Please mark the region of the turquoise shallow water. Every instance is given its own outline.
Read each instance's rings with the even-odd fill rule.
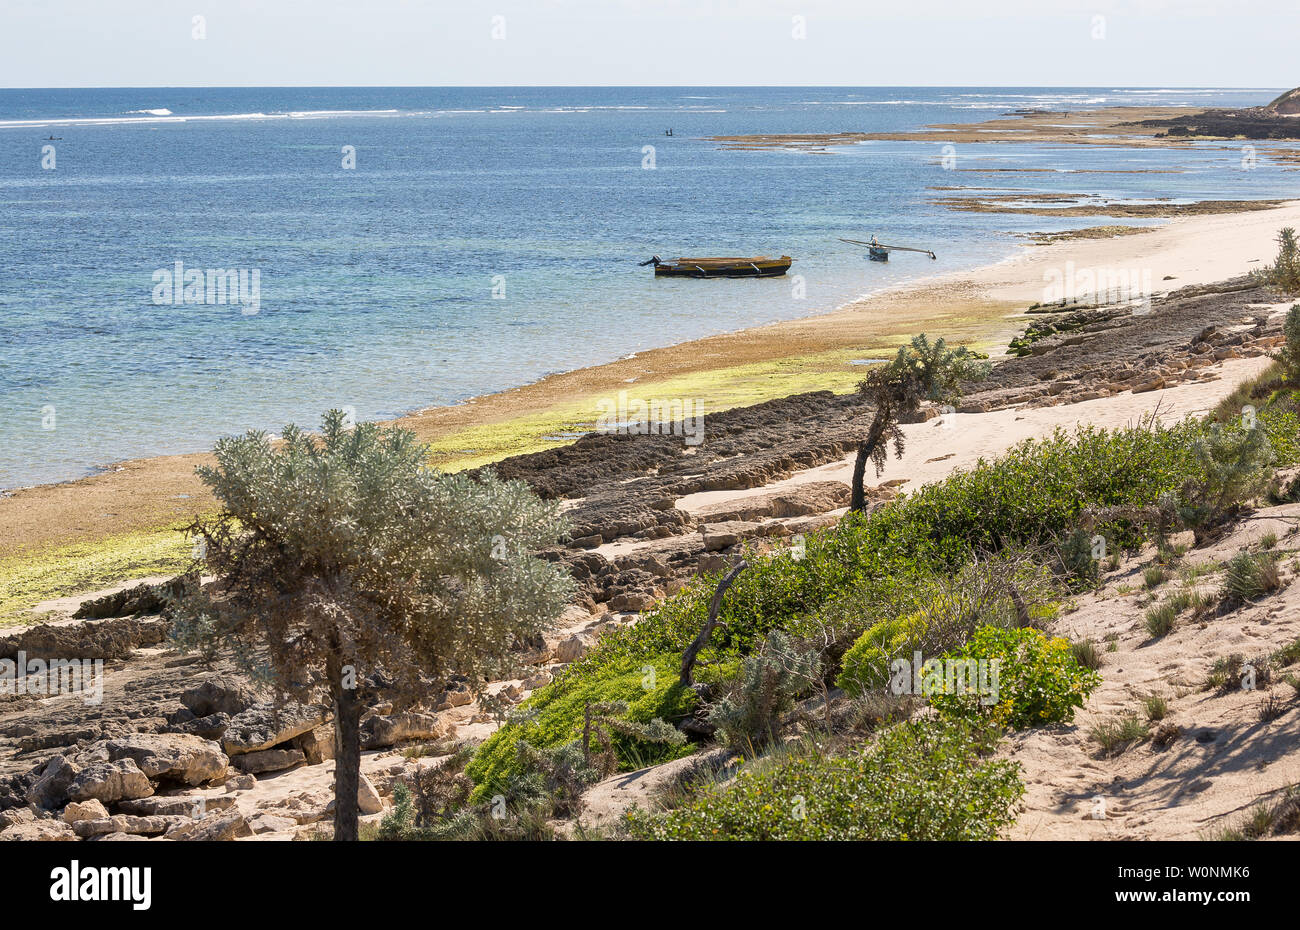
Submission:
[[[712,333],[827,311],[859,295],[917,277],[1000,260],[1018,247],[1013,232],[1066,228],[1064,220],[954,213],[927,203],[937,186],[1003,187],[1127,198],[1211,199],[1295,196],[1295,175],[1265,162],[1248,173],[1233,146],[1201,146],[1180,151],[1013,145],[957,147],[955,171],[944,170],[941,145],[877,142],[820,153],[725,151],[702,137],[719,134],[893,130],[992,117],[1018,107],[1074,109],[1127,104],[1241,105],[1268,101],[1278,89],[682,88],[0,90],[0,488],[70,479],[122,458],[205,449],[220,434],[316,421],[328,406],[351,406],[359,419],[380,418],[507,388],[545,375]],[[638,260],[700,253],[793,254],[805,293],[797,300],[791,279],[704,282],[654,279]],[[257,305],[155,302],[156,276],[180,263],[189,270],[231,269],[257,275]],[[934,248],[938,262],[914,255],[875,265],[836,238],[868,236]],[[990,170],[1018,166],[1049,169],[1023,175]],[[355,168],[344,168],[345,146],[355,153]],[[1144,173],[1175,165],[1179,174]]]

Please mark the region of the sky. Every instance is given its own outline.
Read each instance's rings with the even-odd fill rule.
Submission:
[[[0,87],[237,86],[730,85],[1206,87],[1278,88],[1300,85],[1300,0],[712,0],[0,0]]]

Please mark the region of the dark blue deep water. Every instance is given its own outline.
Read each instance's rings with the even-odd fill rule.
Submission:
[[[1018,248],[1014,232],[1066,228],[1068,220],[955,213],[929,204],[935,186],[1005,187],[1129,198],[1230,199],[1295,195],[1295,175],[1266,162],[1247,173],[1234,146],[1201,146],[1175,151],[1022,145],[958,146],[956,171],[945,171],[936,143],[870,143],[822,153],[724,151],[703,137],[720,134],[897,130],[993,117],[1019,107],[1075,109],[1128,104],[1242,105],[1268,102],[1279,90],[663,88],[333,89],[210,89],[0,90],[0,488],[67,479],[127,457],[205,449],[218,435],[293,422],[315,425],[324,408],[350,406],[359,419],[379,418],[519,385],[541,376],[712,333],[831,310],[856,296],[913,278],[1002,259]],[[807,292],[794,300],[790,281],[660,281],[635,263],[654,254],[791,254]],[[155,303],[155,275],[180,263],[187,268],[257,271],[258,306]],[[871,265],[836,237],[866,238],[874,232],[886,241],[923,244],[939,254]],[[1028,174],[989,173],[998,166],[1047,168]],[[355,169],[342,167],[344,146],[355,150]],[[645,170],[645,146],[653,146],[655,170]],[[1143,173],[1172,165],[1180,174]]]

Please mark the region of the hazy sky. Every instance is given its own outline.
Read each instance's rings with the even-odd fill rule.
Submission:
[[[265,85],[782,84],[829,85],[1048,85],[1190,87],[1288,87],[1300,84],[1300,0],[935,0],[381,0],[0,0],[0,85],[8,87]],[[195,38],[195,16],[201,16],[205,38]]]

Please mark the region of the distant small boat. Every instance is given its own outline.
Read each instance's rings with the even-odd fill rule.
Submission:
[[[933,259],[937,258],[934,252],[929,250],[910,247],[894,246],[882,244],[873,237],[870,242],[842,238],[839,240],[851,244],[868,246],[868,259],[874,261],[888,261],[890,251],[904,251],[917,252],[928,255]]]
[[[793,260],[789,255],[778,258],[756,257],[728,257],[680,258],[666,263],[657,256],[653,256],[649,261],[641,262],[640,266],[653,265],[655,276],[678,276],[702,278],[723,277],[762,277],[783,276],[789,269]]]

